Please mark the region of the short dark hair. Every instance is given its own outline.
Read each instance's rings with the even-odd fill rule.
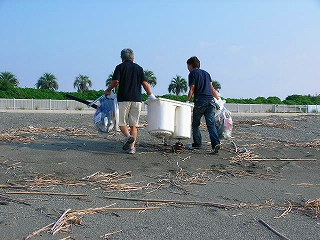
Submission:
[[[126,48],[122,50],[121,53],[121,58],[125,60],[133,60],[134,58],[134,54],[133,50],[129,48]]]
[[[194,68],[200,68],[200,61],[196,56],[192,56],[194,57],[190,57],[187,61],[187,64],[192,66]]]

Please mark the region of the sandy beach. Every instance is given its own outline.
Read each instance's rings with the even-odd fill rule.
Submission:
[[[136,155],[130,155],[122,150],[123,136],[119,133],[99,134],[93,125],[92,114],[84,114],[80,112],[61,112],[57,113],[39,112],[0,112],[0,239],[6,240],[41,239],[177,239],[191,240],[196,239],[320,239],[320,114],[233,114],[234,126],[231,140],[222,140],[222,148],[218,155],[209,155],[208,134],[204,124],[201,129],[204,143],[203,149],[190,151],[186,149],[174,152],[171,147],[177,142],[173,139],[165,146],[161,139],[153,138],[147,131],[146,115],[141,116]],[[181,140],[185,146],[193,140]]]

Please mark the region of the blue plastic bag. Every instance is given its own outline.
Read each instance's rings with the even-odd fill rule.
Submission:
[[[118,130],[119,112],[118,104],[116,94],[111,93],[108,97],[102,96],[100,100],[100,102],[93,117],[94,123],[98,131],[105,133],[108,133],[112,131],[112,130],[116,131]]]

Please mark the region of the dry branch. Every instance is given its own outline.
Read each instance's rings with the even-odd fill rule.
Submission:
[[[24,239],[27,240],[34,236],[38,235],[40,233],[47,230],[53,225],[55,224],[53,223],[52,223],[48,225],[30,234]]]
[[[210,206],[220,208],[227,209],[236,208],[239,206],[237,205],[230,205],[217,203],[211,202],[192,201],[174,200],[169,200],[151,199],[144,199],[132,198],[128,198],[114,197],[106,196],[104,197],[108,199],[119,200],[131,201],[150,202],[157,202],[175,204],[194,205]]]
[[[280,237],[285,240],[289,240],[289,239],[280,233],[269,225],[262,220],[261,219],[257,221],[259,222],[270,230],[274,233]]]
[[[28,239],[50,228],[51,227],[50,231],[53,235],[60,232],[61,231],[68,231],[71,224],[82,225],[82,221],[79,217],[84,216],[82,215],[100,213],[107,211],[129,210],[143,211],[160,209],[160,207],[154,207],[132,208],[118,208],[110,207],[116,203],[106,206],[107,207],[93,208],[78,210],[74,210],[68,209],[65,211],[63,213],[56,222],[42,228],[29,235],[26,239]],[[113,232],[115,233],[110,233],[110,235],[117,233],[118,232]]]
[[[107,206],[106,207],[96,208],[92,208],[80,210],[73,210],[69,211],[67,216],[69,217],[80,216],[87,214],[102,213],[100,212],[109,211],[128,210],[139,210],[137,211],[146,210],[156,210],[161,208],[159,207],[152,207],[134,208],[119,208]]]
[[[279,216],[273,218],[278,219],[280,219],[278,218],[284,217],[289,214],[290,211],[291,213],[292,207],[291,203],[290,206]]]
[[[46,192],[6,192],[6,194],[26,194],[43,195],[51,195],[68,196],[88,196],[88,194],[84,194],[70,193],[62,193]]]
[[[12,202],[14,202],[26,205],[31,206],[30,204],[20,200],[9,197],[2,194],[0,194],[0,199],[6,200]]]
[[[27,186],[21,186],[7,185],[1,185],[0,183],[0,188],[6,188],[21,189],[25,189],[29,187]]]
[[[65,219],[66,214],[72,209],[67,209],[60,217],[55,223],[51,229],[51,231],[53,235],[59,231],[66,222]]]
[[[100,237],[100,238],[104,238],[105,239],[112,235],[117,234],[123,231],[124,230],[119,230],[117,231],[105,234],[101,236]]]
[[[267,158],[263,159],[257,158],[253,158],[249,160],[254,161],[317,161],[318,159],[294,159],[290,158],[286,159],[280,158]]]

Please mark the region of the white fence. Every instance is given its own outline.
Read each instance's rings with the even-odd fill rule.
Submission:
[[[0,99],[0,109],[13,110],[17,109],[28,110],[84,110],[92,110],[92,108],[87,106],[87,105],[76,101],[67,99],[65,100],[38,99]],[[249,113],[270,113],[274,112],[285,113],[293,113],[320,112],[320,105],[285,105],[263,104],[228,104],[227,102],[226,107],[230,112]],[[147,110],[147,105],[143,103],[142,110]]]

